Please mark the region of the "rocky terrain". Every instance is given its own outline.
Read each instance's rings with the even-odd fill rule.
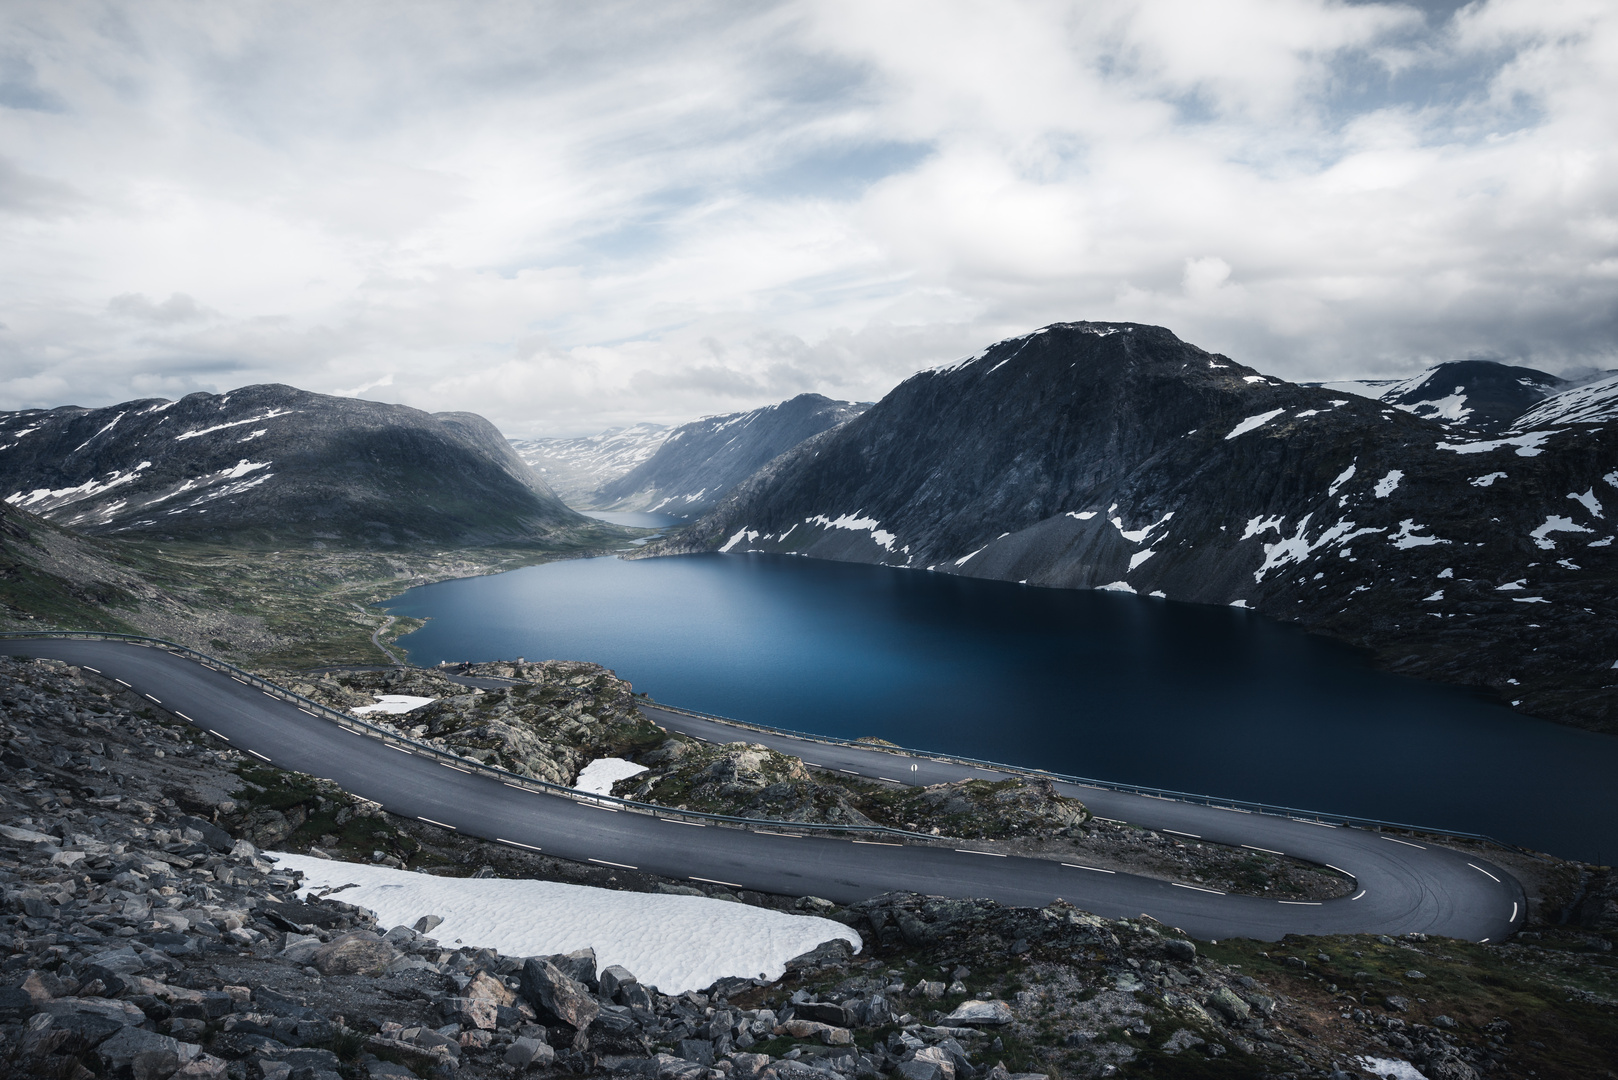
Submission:
[[[1537,403],[1505,436],[1474,433],[1367,398],[1284,382],[1181,341],[1167,330],[1135,323],[1063,323],[998,344],[959,364],[912,377],[859,417],[800,445],[751,476],[700,521],[642,550],[644,556],[710,550],[779,552],[1069,588],[1111,589],[1176,600],[1247,607],[1371,649],[1393,670],[1485,687],[1523,711],[1599,730],[1618,730],[1618,633],[1612,508],[1618,501],[1618,423],[1606,413],[1618,391],[1595,383]]]
[[[1572,385],[1566,380],[1536,369],[1478,360],[1445,362],[1408,379],[1342,381],[1308,384],[1373,398],[1421,417],[1480,432],[1504,432],[1534,404]]]
[[[512,446],[527,464],[570,506],[577,508],[592,506],[591,498],[597,490],[621,477],[650,458],[673,430],[665,424],[640,423],[626,427],[609,429],[596,435],[568,438],[512,439]]]
[[[835,401],[818,394],[804,394],[784,402],[751,411],[703,418],[679,427],[669,433],[653,455],[622,476],[599,487],[582,505],[598,509],[652,511],[688,517],[701,514],[719,502],[733,487],[783,453],[814,436],[847,422],[868,408],[866,404]]]
[[[83,533],[216,541],[264,547],[325,546],[397,547],[551,540],[588,523],[566,507],[484,418],[468,413],[428,414],[408,407],[320,395],[274,384],[245,387],[222,395],[194,393],[178,401],[148,399],[97,409],[71,407],[0,414],[0,499]]]
[[[780,982],[729,978],[703,991],[666,996],[619,968],[597,969],[592,953],[517,958],[431,938],[436,915],[391,929],[334,898],[307,897],[248,837],[286,845],[341,818],[371,837],[420,838],[418,854],[440,872],[556,877],[651,891],[692,891],[687,886],[567,864],[405,822],[309,778],[245,765],[237,755],[119,687],[57,662],[0,659],[0,909],[0,1068],[14,1077],[231,1080],[592,1075],[691,1080],[835,1080],[873,1075],[918,1080],[1006,1080],[1022,1071],[1050,1076],[1361,1077],[1374,1062],[1415,1062],[1431,1080],[1495,1076],[1602,1076],[1614,1032],[1613,884],[1604,870],[1581,887],[1574,926],[1538,925],[1504,947],[1390,938],[1197,943],[1149,920],[1101,920],[1065,905],[1010,910],[991,903],[888,894],[844,909],[808,897],[795,905],[847,921],[867,943],[857,956],[839,941],[792,961]],[[789,906],[791,899],[713,892],[737,901]]]

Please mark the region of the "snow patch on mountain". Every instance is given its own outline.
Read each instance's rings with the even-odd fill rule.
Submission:
[[[1226,440],[1233,439],[1268,423],[1286,411],[1283,407],[1251,416],[1241,421],[1225,436]]]
[[[1618,419],[1618,372],[1599,380],[1561,392],[1545,399],[1521,415],[1512,425],[1516,430],[1526,430],[1556,425],[1603,422]]]
[[[1543,550],[1553,550],[1556,546],[1555,542],[1549,538],[1549,533],[1560,532],[1593,533],[1593,529],[1577,524],[1569,518],[1557,515],[1548,515],[1544,523],[1529,533],[1537,546]]]
[[[1541,447],[1554,435],[1559,433],[1554,431],[1534,431],[1523,434],[1496,439],[1454,443],[1443,441],[1437,443],[1436,449],[1463,454],[1476,454],[1489,452],[1509,446],[1515,447],[1516,456],[1529,457],[1539,456],[1543,451]]]
[[[40,513],[92,497],[114,488],[135,481],[141,472],[151,466],[151,461],[142,461],[132,470],[113,470],[104,481],[89,480],[77,486],[59,489],[35,489],[29,492],[17,492],[5,499],[8,504]]]
[[[245,419],[225,423],[205,428],[189,431],[175,437],[175,442],[181,442],[223,430],[257,423],[289,414],[294,411],[290,409],[271,409],[260,415]]]
[[[876,544],[891,552],[898,538],[896,534],[881,529],[878,521],[873,518],[860,517],[858,511],[850,514],[844,514],[834,519],[819,515],[805,519],[805,523],[830,528],[869,533]]]

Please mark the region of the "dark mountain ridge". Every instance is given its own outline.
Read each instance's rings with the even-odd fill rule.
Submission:
[[[248,386],[222,395],[196,393],[176,401],[146,399],[100,409],[73,407],[0,414],[0,498],[84,533],[271,544],[303,543],[378,546],[449,543],[467,545],[540,540],[585,520],[563,505],[486,419],[471,413],[430,414],[403,406],[314,394],[282,384]]]
[[[1374,398],[1418,416],[1479,431],[1503,431],[1533,405],[1572,385],[1566,380],[1541,370],[1481,360],[1449,361],[1404,380],[1371,380],[1309,384]]]
[[[1611,527],[1605,504],[1618,499],[1618,424],[1566,424],[1487,440],[1366,398],[1287,383],[1181,341],[1166,329],[1136,323],[1063,323],[995,345],[959,365],[915,375],[858,418],[795,449],[737,488],[709,515],[647,554],[708,550],[785,552],[1070,588],[1098,588],[1254,608],[1376,649],[1397,669],[1493,687],[1526,709],[1599,728],[1618,720],[1612,667],[1618,651]]]
[[[707,511],[739,483],[779,455],[808,439],[859,415],[868,405],[833,400],[817,394],[803,394],[789,400],[750,411],[702,418],[675,429],[646,461],[595,491],[584,504],[598,509],[652,511],[687,517]]]

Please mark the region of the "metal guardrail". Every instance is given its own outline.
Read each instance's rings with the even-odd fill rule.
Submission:
[[[1334,814],[1264,803],[1093,779],[1036,768],[905,747],[894,744],[879,744],[769,726],[670,705],[647,698],[645,704],[659,709],[750,730],[783,735],[827,745],[844,746],[990,769],[1080,786],[1269,816],[1285,817],[1293,820],[1376,829],[1388,828],[1484,842],[1516,850],[1521,850],[1489,835],[1343,814]]]
[[[750,829],[794,833],[879,834],[933,842],[937,837],[879,825],[862,826],[796,822],[742,817],[681,809],[591,793],[535,779],[456,755],[365,721],[320,703],[222,660],[182,644],[148,636],[96,631],[0,631],[0,639],[70,639],[122,641],[145,647],[162,649],[226,674],[273,697],[287,701],[308,714],[421,756],[452,765],[458,770],[495,779],[507,785],[569,799],[575,802],[661,817]]]

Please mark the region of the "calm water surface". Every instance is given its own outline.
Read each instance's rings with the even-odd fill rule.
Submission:
[[[1618,740],[1525,718],[1467,691],[1373,671],[1361,653],[1242,611],[1088,591],[1048,590],[927,573],[778,556],[699,555],[628,562],[613,558],[571,561],[419,587],[388,603],[389,612],[432,620],[402,641],[415,663],[524,657],[596,660],[659,700],[760,723],[845,737],[875,735],[902,744],[1111,780],[1479,832],[1564,856],[1591,859],[1618,855],[1618,808],[1610,795],[1618,767]]]

